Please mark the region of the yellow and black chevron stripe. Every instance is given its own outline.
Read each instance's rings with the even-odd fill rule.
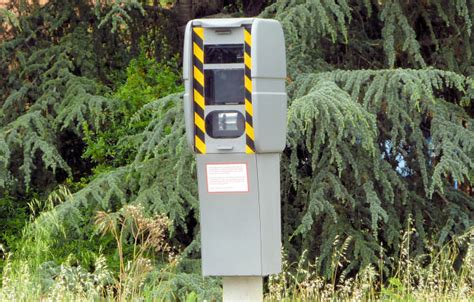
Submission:
[[[252,93],[252,85],[251,70],[252,66],[251,51],[251,27],[251,25],[244,26],[244,59],[245,71],[244,75],[245,93],[245,99],[246,121],[245,129],[246,135],[246,153],[251,154],[255,153],[255,142],[253,122],[253,116]]]
[[[200,27],[194,27],[192,36],[193,46],[193,85],[194,113],[195,143],[195,153],[206,154],[205,133],[206,133],[204,116],[205,112],[204,75],[203,65],[204,63],[204,28]]]

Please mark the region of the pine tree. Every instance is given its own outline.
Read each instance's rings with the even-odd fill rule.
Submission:
[[[426,242],[433,241],[440,245],[470,230],[473,226],[474,200],[471,188],[474,165],[472,99],[473,63],[472,52],[474,40],[471,34],[474,5],[471,1],[417,1],[413,2],[391,1],[319,1],[315,0],[281,1],[269,6],[262,15],[279,19],[284,26],[287,48],[289,75],[291,79],[290,92],[288,148],[283,159],[283,216],[286,247],[296,258],[301,252],[300,244],[318,259],[321,271],[329,278],[336,268],[330,259],[347,242],[343,275],[350,274],[370,264],[376,265],[378,257],[397,259],[401,230],[413,216],[417,236],[413,240],[413,256],[426,253]]]
[[[173,35],[174,31],[167,31],[162,34],[155,33],[165,28],[166,21],[154,23],[152,32],[144,29],[150,26],[151,20],[165,14],[159,9],[152,9],[136,1],[98,1],[95,5],[87,1],[49,1],[43,6],[23,1],[12,1],[7,10],[2,10],[1,17],[2,24],[0,32],[6,37],[0,47],[0,147],[0,189],[3,194],[24,194],[25,190],[48,187],[45,192],[52,189],[67,176],[80,177],[83,172],[80,165],[74,167],[76,159],[70,158],[71,149],[78,149],[75,156],[80,155],[83,149],[82,130],[85,124],[92,130],[110,126],[110,117],[117,114],[119,104],[117,100],[109,97],[113,83],[118,82],[121,72],[127,65],[132,55],[137,52],[140,36],[149,35],[150,40],[155,40],[159,36],[161,44],[155,47],[154,55],[166,57],[173,48],[166,44],[167,38],[166,34]],[[152,11],[144,17],[145,9]],[[129,41],[134,43],[127,48]]]

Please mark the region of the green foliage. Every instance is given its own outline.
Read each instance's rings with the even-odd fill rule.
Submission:
[[[18,19],[16,15],[11,11],[5,8],[0,8],[0,24],[5,22],[6,23],[14,27],[18,28],[20,27]]]
[[[329,278],[337,268],[331,260],[342,242],[350,242],[345,252],[342,275],[349,275],[369,265],[375,265],[382,245],[384,257],[392,256],[397,262],[401,229],[409,215],[413,215],[419,236],[413,243],[412,252],[418,254],[426,250],[426,242],[431,239],[441,245],[451,238],[466,232],[473,224],[472,172],[474,168],[472,97],[471,89],[472,77],[472,3],[461,1],[446,3],[440,1],[420,2],[385,1],[381,2],[359,1],[355,3],[316,1],[289,1],[281,0],[267,8],[263,15],[281,20],[285,33],[290,77],[294,79],[289,88],[291,100],[288,122],[288,147],[282,160],[284,233],[290,240],[285,246],[294,260],[301,253],[293,246],[302,244],[309,251],[309,257],[317,257],[317,268]],[[453,189],[455,184],[463,184],[465,190]],[[386,274],[396,268],[385,266]],[[449,44],[440,47],[440,39]]]
[[[49,1],[47,5],[16,7],[24,12],[18,17],[23,31],[1,26],[9,37],[0,46],[0,73],[6,76],[1,79],[0,116],[0,197],[3,203],[5,194],[10,194],[12,200],[26,199],[37,196],[29,211],[18,205],[2,209],[2,216],[19,211],[18,218],[25,224],[30,210],[35,223],[24,228],[22,236],[16,226],[16,220],[2,221],[0,226],[7,229],[1,243],[18,256],[14,262],[21,270],[20,259],[29,258],[27,270],[34,275],[41,274],[40,269],[45,263],[78,265],[92,272],[97,258],[104,249],[111,260],[114,251],[110,236],[98,237],[90,220],[98,206],[92,202],[97,198],[105,209],[119,208],[129,201],[127,194],[118,194],[121,173],[132,168],[112,170],[112,167],[130,163],[135,157],[143,129],[147,126],[152,114],[143,115],[140,121],[129,121],[144,104],[180,89],[176,64],[177,58],[162,58],[164,63],[159,63],[147,54],[155,51],[150,47],[130,63],[129,35],[141,30],[137,24],[123,32],[123,25],[111,20],[104,21],[97,16],[106,15],[113,18],[117,12],[111,13],[118,5],[132,15],[138,10],[144,12],[139,5],[122,2],[109,4],[100,2],[95,6],[86,1]],[[63,180],[75,191],[80,190],[76,203],[64,202],[71,199],[69,191],[64,188],[49,193]],[[120,72],[128,63],[127,82],[111,84],[110,80],[121,79]],[[81,157],[95,159],[96,167]],[[111,190],[104,196],[97,192],[107,188]],[[120,152],[110,153],[104,151],[116,148]],[[89,176],[92,168],[98,176]],[[111,269],[117,268],[115,262],[111,261]],[[44,204],[45,195],[50,197]]]
[[[132,59],[127,69],[127,79],[125,83],[117,89],[114,97],[121,100],[121,110],[128,116],[134,113],[144,105],[152,101],[181,90],[180,77],[178,71],[178,57],[176,56],[164,63],[159,63],[153,58],[147,56],[145,50],[143,45],[140,55],[136,58]]]
[[[138,58],[132,59],[127,69],[127,78],[125,83],[117,88],[117,92],[110,96],[117,102],[117,106],[114,112],[114,117],[100,127],[95,127],[94,130],[90,129],[87,123],[83,123],[84,140],[87,146],[84,152],[83,156],[91,159],[95,162],[101,165],[107,165],[118,166],[130,163],[133,159],[138,148],[139,141],[130,138],[134,135],[143,131],[146,125],[150,122],[150,118],[145,118],[139,121],[131,121],[131,117],[141,108],[146,104],[162,97],[182,90],[179,80],[179,74],[176,72],[177,68],[177,56],[166,63],[158,63],[155,59],[147,57],[143,47],[141,52]]]
[[[386,298],[414,297],[411,286],[421,286],[424,280],[451,280],[472,291],[465,273],[471,269],[472,247],[466,238],[473,228],[474,133],[473,124],[474,72],[472,22],[474,8],[472,1],[366,1],[279,0],[267,8],[261,16],[279,19],[285,31],[289,76],[288,141],[281,160],[283,245],[290,263],[300,258],[299,268],[308,266],[308,274],[324,286],[330,284],[332,291],[352,280],[350,291],[361,290],[359,298],[375,299],[379,289]],[[24,228],[22,238],[15,243],[11,262],[14,267],[4,279],[23,271],[37,277],[47,265],[87,280],[93,279],[96,261],[103,254],[113,275],[126,272],[120,265],[116,236],[98,234],[93,219],[98,211],[119,216],[131,205],[142,208],[146,217],[165,216],[170,220],[168,242],[180,254],[179,261],[171,265],[162,259],[154,259],[153,268],[137,278],[144,286],[132,289],[151,299],[158,297],[200,299],[220,296],[216,279],[202,279],[199,274],[199,211],[194,160],[185,140],[181,87],[178,82],[177,56],[156,57],[169,51],[172,42],[161,24],[148,31],[142,22],[148,16],[159,19],[134,1],[101,2],[94,6],[85,1],[51,1],[43,7],[29,10],[18,17],[18,24],[8,28],[8,38],[0,46],[0,200],[7,200],[7,209],[22,218],[23,206],[10,208],[10,199],[37,197],[30,210],[33,222]],[[123,240],[121,264],[133,254],[134,244],[129,238]],[[41,292],[44,288],[32,286],[39,280],[27,279],[27,285]],[[59,186],[65,182],[73,192]],[[107,290],[105,283],[99,283],[100,290]]]
[[[61,189],[58,193],[61,200],[48,210],[44,210],[26,230],[21,241],[21,247],[17,252],[17,257],[21,259],[27,257],[32,267],[38,267],[43,263],[54,259],[58,264],[64,262],[73,254],[82,267],[89,267],[102,248],[109,253],[113,252],[109,249],[111,245],[110,237],[105,237],[99,240],[91,224],[93,215],[97,210],[116,211],[128,203],[142,205],[148,214],[163,214],[170,218],[170,243],[180,250],[186,249],[183,243],[188,243],[193,239],[180,239],[186,237],[188,232],[195,233],[197,225],[191,225],[192,229],[188,229],[188,219],[198,219],[198,207],[196,181],[193,174],[189,174],[189,166],[193,166],[191,154],[187,147],[184,135],[184,122],[182,114],[182,101],[178,93],[147,104],[135,115],[133,121],[140,121],[142,117],[151,118],[151,122],[142,133],[136,134],[134,139],[140,141],[140,147],[133,163],[98,175],[84,188],[73,194]],[[174,288],[179,288],[187,284],[179,280],[198,277],[179,275],[170,279]],[[185,254],[191,254],[196,250],[195,245],[191,245],[185,250]],[[180,138],[177,142],[176,137]]]
[[[276,14],[285,30],[285,34],[286,46],[288,50],[288,68],[291,74],[308,71],[315,64],[323,68],[328,68],[327,63],[321,60],[322,52],[319,46],[321,42],[317,37],[329,37],[333,42],[338,41],[347,41],[348,35],[347,21],[351,19],[350,7],[347,0],[339,1],[337,5],[334,1],[323,1],[305,0],[289,1],[277,1],[266,9],[262,14],[263,17],[272,17]]]
[[[0,72],[9,75],[2,79],[0,103],[0,142],[1,148],[0,161],[10,172],[0,180],[1,188],[10,190],[14,194],[25,189],[54,185],[56,178],[66,174],[72,175],[71,167],[64,152],[64,147],[61,137],[71,131],[79,134],[82,122],[97,126],[104,122],[107,111],[113,112],[114,102],[99,95],[108,90],[94,80],[106,72],[107,67],[100,64],[102,55],[108,51],[107,44],[117,45],[117,39],[100,43],[100,33],[96,30],[90,33],[89,26],[94,26],[93,12],[82,4],[77,4],[78,9],[82,10],[85,19],[91,17],[91,23],[76,23],[75,6],[71,2],[51,1],[45,6],[36,10],[34,14],[20,16],[20,22],[23,26],[23,31],[16,33],[13,28],[13,38],[3,42],[0,48]],[[61,17],[53,22],[43,21],[54,17],[57,11],[61,11]],[[34,22],[45,22],[44,26],[30,27]],[[36,172],[48,176],[41,179],[35,177]],[[76,139],[76,148],[80,148]],[[117,55],[122,52],[114,50]]]
[[[365,0],[355,1],[279,0],[265,9],[263,17],[278,18],[284,27],[287,50],[289,75],[293,77],[302,72],[313,72],[315,68],[319,70],[330,70],[335,68],[350,69],[375,69],[393,67],[418,68],[428,66],[435,66],[442,69],[447,69],[465,74],[473,74],[473,55],[472,16],[473,6],[471,1],[459,0],[446,2],[441,0],[427,1],[369,1]]]
[[[321,246],[316,252],[326,275],[335,269],[330,262],[330,255],[334,253],[331,243],[337,237],[352,238],[346,257],[350,257],[344,275],[358,266],[364,267],[376,263],[380,240],[391,250],[397,250],[399,243],[399,228],[410,213],[416,216],[416,227],[421,235],[415,245],[419,247],[423,246],[423,241],[433,236],[438,236],[439,244],[443,244],[450,234],[466,232],[472,225],[472,211],[473,201],[471,197],[457,198],[449,187],[448,179],[455,179],[462,183],[470,182],[469,174],[474,168],[472,118],[462,109],[438,96],[443,89],[456,90],[461,95],[465,92],[468,79],[455,73],[432,69],[422,70],[397,69],[393,70],[338,71],[303,75],[294,83],[293,100],[289,108],[288,133],[289,149],[286,153],[289,159],[289,168],[293,190],[286,190],[289,194],[283,198],[290,208],[304,207],[300,222],[294,226],[296,234],[302,233],[310,252],[312,246]],[[441,212],[436,204],[442,204],[451,210]],[[321,232],[317,237],[313,237],[313,230]],[[425,206],[428,199],[432,206]],[[296,200],[292,192],[298,192]]]
[[[98,26],[100,28],[106,24],[111,23],[112,27],[111,32],[114,33],[121,27],[128,30],[128,23],[132,21],[129,11],[134,9],[139,10],[142,15],[146,13],[143,8],[138,1],[134,0],[119,0],[111,2],[109,7],[102,13],[100,9],[101,4],[99,0],[96,4],[96,12],[97,18],[101,21]],[[104,17],[100,14],[105,13]]]
[[[416,34],[412,27],[411,27],[407,18],[403,13],[401,5],[396,1],[389,1],[383,8],[380,14],[380,19],[384,22],[384,26],[382,30],[382,37],[384,41],[383,47],[387,57],[389,66],[394,68],[396,56],[396,41],[405,41],[401,46],[401,52],[408,52],[410,58],[411,58],[422,67],[425,67],[425,63],[420,52],[420,45],[416,38]]]
[[[86,156],[97,157],[100,164],[121,165],[134,156],[127,154],[132,147],[130,142],[124,142],[121,153],[108,155],[104,149],[116,144],[118,137],[125,137],[142,129],[144,125],[128,125],[128,119],[145,103],[180,89],[176,67],[177,57],[163,57],[161,63],[156,63],[156,55],[173,49],[167,43],[171,31],[162,33],[160,45],[151,46],[130,64],[127,73],[128,78],[125,84],[111,82],[121,78],[138,43],[130,45],[129,39],[136,40],[143,36],[142,42],[149,41],[145,29],[151,18],[156,18],[158,10],[147,11],[136,1],[97,1],[95,5],[87,1],[50,1],[44,6],[11,3],[12,8],[22,11],[17,20],[22,30],[1,22],[1,29],[7,39],[2,42],[0,48],[0,160],[0,188],[14,195],[27,190],[39,188],[50,190],[67,176],[77,179],[90,171],[90,162],[79,162],[84,144],[82,138],[86,133],[86,141],[92,145],[97,144]],[[151,32],[156,36],[165,27],[159,27]],[[144,23],[138,24],[131,18],[139,16]],[[112,91],[117,84],[121,87],[115,95]],[[110,157],[126,157],[113,161]],[[162,16],[163,21],[169,20],[169,16]],[[116,129],[107,134],[106,128]],[[129,29],[128,23],[134,24]]]
[[[0,221],[3,221],[0,225],[0,271],[2,273],[5,256],[9,251],[10,247],[14,249],[23,228],[28,221],[28,211],[26,203],[20,203],[20,200],[15,200],[8,197],[0,197]]]

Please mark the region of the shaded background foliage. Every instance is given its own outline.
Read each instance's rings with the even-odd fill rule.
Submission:
[[[283,245],[290,260],[296,260],[306,249],[308,260],[317,262],[316,271],[327,278],[350,276],[383,259],[386,263],[384,277],[392,275],[400,256],[401,233],[413,219],[415,233],[409,249],[411,254],[420,256],[472,230],[474,203],[472,188],[474,164],[473,104],[474,86],[472,21],[474,16],[474,3],[469,0],[443,1],[349,1],[289,0],[267,1],[208,1],[207,6],[190,1],[161,2],[155,1],[50,1],[44,6],[13,0],[7,10],[1,10],[0,82],[0,229],[8,229],[0,239],[17,259],[30,259],[34,268],[53,260],[59,266],[73,254],[78,264],[92,269],[100,254],[106,254],[112,268],[117,257],[111,236],[97,236],[93,224],[94,213],[99,210],[114,212],[129,204],[141,204],[148,215],[165,214],[170,220],[169,241],[184,256],[178,270],[182,274],[172,282],[176,288],[199,288],[199,217],[194,160],[185,143],[180,80],[180,45],[183,23],[191,18],[216,13],[236,16],[257,14],[278,19],[284,27],[287,50],[289,106],[287,147],[282,156],[282,207]],[[458,263],[462,263],[468,245],[460,246]],[[47,199],[65,187],[73,193]],[[342,249],[345,253],[338,263],[333,259]],[[28,214],[32,222],[24,227]],[[23,227],[21,239],[16,238]]]

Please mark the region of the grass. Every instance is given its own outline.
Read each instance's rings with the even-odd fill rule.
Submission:
[[[299,262],[291,264],[284,262],[283,273],[269,277],[267,300],[272,301],[474,301],[474,227],[469,232],[463,236],[446,244],[440,248],[431,248],[430,252],[422,257],[411,258],[409,253],[410,239],[413,234],[413,230],[404,233],[397,270],[391,277],[384,279],[383,275],[385,262],[381,259],[378,267],[369,266],[358,273],[356,277],[333,276],[336,280],[326,280],[317,274],[314,269],[314,265],[305,260],[305,252]],[[462,264],[459,268],[457,263],[460,256],[464,257]],[[461,251],[460,246],[468,246],[465,254]]]
[[[31,251],[40,251],[20,259],[11,254],[7,256],[0,287],[0,301],[196,301],[219,301],[221,297],[221,287],[219,278],[202,278],[196,265],[192,270],[185,271],[186,262],[167,241],[166,237],[169,220],[163,216],[147,217],[140,206],[128,205],[113,213],[97,212],[95,219],[96,230],[103,235],[111,235],[115,242],[118,272],[108,267],[106,258],[102,255],[97,256],[91,269],[85,269],[70,259],[59,265],[53,262],[41,261],[50,240],[47,236],[38,241],[27,241]],[[385,263],[394,259],[381,259],[377,267],[367,266],[355,276],[346,276],[335,270],[330,280],[321,277],[315,268],[318,260],[308,261],[306,251],[302,256],[295,264],[284,261],[282,273],[268,277],[265,289],[265,301],[474,301],[474,229],[441,247],[432,244],[425,256],[413,258],[409,253],[410,239],[416,234],[409,226],[402,235],[398,266],[389,278],[384,275]],[[334,267],[341,268],[347,244],[342,244],[342,248],[334,256]],[[124,238],[132,239],[132,248],[125,254]],[[158,262],[155,255],[162,255]]]

